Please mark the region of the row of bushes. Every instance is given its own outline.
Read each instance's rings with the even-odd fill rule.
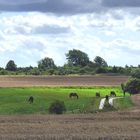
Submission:
[[[131,67],[127,68],[119,67],[93,67],[87,66],[83,67],[77,66],[67,66],[63,67],[63,66],[61,67],[57,67],[53,69],[51,68],[46,70],[42,70],[36,67],[17,68],[16,71],[12,71],[6,70],[1,68],[0,71],[0,75],[68,75],[72,74],[87,75],[101,74],[102,73],[109,74],[113,74],[117,75],[118,74],[127,75],[131,75],[135,77],[135,76],[139,75],[140,78],[139,70],[140,72],[140,68]]]

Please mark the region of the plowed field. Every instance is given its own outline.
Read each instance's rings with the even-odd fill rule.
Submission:
[[[26,76],[28,77],[17,76],[13,77],[13,76],[8,77],[6,76],[0,76],[0,87],[17,87],[34,86],[118,86],[123,82],[127,81],[128,77],[126,76]]]
[[[3,140],[58,140],[140,140],[140,111],[138,112],[133,112],[133,113],[125,111],[126,112],[121,112],[99,113],[95,114],[67,115],[43,115],[9,116],[0,116],[0,139]]]

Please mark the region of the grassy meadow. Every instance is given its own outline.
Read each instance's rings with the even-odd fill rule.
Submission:
[[[115,91],[118,97],[119,96],[123,96],[123,94],[120,88],[121,87],[49,87],[27,87],[23,88],[0,88],[0,114],[8,114],[6,115],[15,114],[48,114],[48,110],[49,106],[53,101],[58,100],[64,101],[67,111],[66,113],[76,113],[89,112],[93,112],[97,110],[99,106],[100,99],[106,95],[108,94],[109,96],[110,91]],[[75,92],[78,94],[79,98],[78,100],[75,98],[70,99],[69,96],[70,91],[71,92]],[[31,96],[35,97],[34,98],[34,103],[29,105],[28,98]],[[100,92],[101,94],[101,98],[94,97],[96,92]],[[128,101],[126,104],[129,104],[129,98],[128,96],[126,100]],[[120,101],[121,104],[123,104],[123,101]],[[119,103],[116,105],[119,106]]]

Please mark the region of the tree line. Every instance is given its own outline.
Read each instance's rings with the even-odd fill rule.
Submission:
[[[69,50],[67,54],[66,52],[66,56],[67,62],[62,66],[57,66],[52,58],[46,57],[37,62],[37,67],[30,66],[28,67],[17,67],[17,66],[14,61],[15,60],[9,60],[5,67],[6,68],[0,68],[0,75],[72,75],[76,74],[81,75],[91,75],[104,73],[105,74],[110,74],[120,75],[118,74],[125,75],[131,75],[133,74],[140,69],[140,65],[136,66],[138,67],[128,66],[127,65],[124,67],[112,66],[108,66],[107,62],[101,57],[100,56],[96,56],[93,61],[91,61],[86,53],[79,50],[73,49],[74,50]]]

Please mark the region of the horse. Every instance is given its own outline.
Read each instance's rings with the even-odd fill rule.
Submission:
[[[116,98],[116,93],[113,91],[111,91],[110,94],[110,96],[115,96]]]
[[[96,97],[100,97],[100,93],[98,92],[96,92]]]
[[[70,93],[69,96],[69,98],[76,97],[77,97],[77,100],[79,98],[77,93]]]
[[[28,100],[28,101],[30,104],[33,103],[34,99],[33,95],[32,97],[31,95]]]
[[[107,102],[109,100],[109,96],[107,95],[105,97]]]

